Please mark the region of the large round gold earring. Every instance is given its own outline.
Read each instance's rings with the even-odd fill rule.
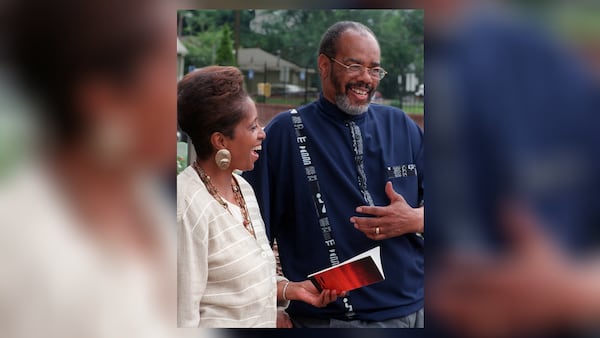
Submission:
[[[217,165],[221,170],[225,170],[229,168],[231,161],[231,154],[229,150],[225,149],[221,149],[216,153],[215,160],[215,161]]]

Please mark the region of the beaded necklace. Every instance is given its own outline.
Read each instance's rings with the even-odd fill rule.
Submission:
[[[250,219],[249,214],[245,200],[242,194],[238,183],[236,179],[232,176],[231,184],[232,190],[234,194],[234,197],[240,209],[243,219],[243,225],[248,232],[255,238],[256,238],[253,226]],[[211,179],[206,173],[200,166],[197,162],[194,162],[192,166],[198,174],[201,180],[205,185],[209,193],[231,214],[232,214],[226,201],[223,200],[215,186],[212,184]]]

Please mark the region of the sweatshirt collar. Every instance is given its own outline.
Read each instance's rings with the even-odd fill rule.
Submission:
[[[352,115],[348,114],[343,111],[335,104],[331,102],[325,98],[321,91],[318,102],[318,105],[321,111],[325,114],[337,120],[342,122],[351,120],[354,121],[360,121],[364,118],[368,111],[362,114],[358,115]]]

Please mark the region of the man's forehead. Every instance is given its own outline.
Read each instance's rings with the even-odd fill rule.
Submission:
[[[340,34],[340,39],[354,39],[359,38],[368,40],[372,40],[373,42],[377,43],[375,36],[371,33],[367,31],[363,30],[359,30],[351,28],[349,28]]]
[[[353,30],[348,30],[340,35],[340,40],[337,47],[338,55],[342,55],[345,57],[356,59],[368,57],[371,60],[360,60],[366,62],[379,61],[380,55],[380,50],[379,45],[375,37],[368,32]]]

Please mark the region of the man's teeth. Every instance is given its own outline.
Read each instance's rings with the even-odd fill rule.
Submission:
[[[251,149],[254,151],[258,151],[262,150],[262,145],[258,145],[260,146],[257,146]]]
[[[360,95],[367,95],[368,93],[368,91],[359,89],[357,88],[351,88],[352,91]]]

